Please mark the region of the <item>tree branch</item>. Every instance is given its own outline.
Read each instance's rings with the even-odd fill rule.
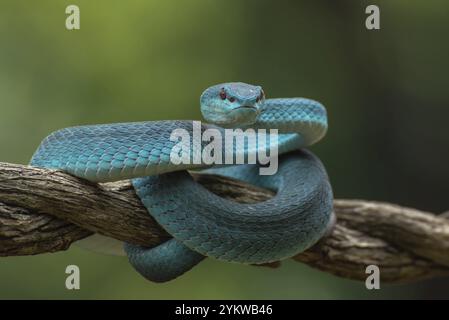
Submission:
[[[19,165],[0,163],[0,256],[27,255],[66,250],[70,244],[95,232],[124,241],[150,247],[171,238],[150,216],[140,202],[128,181],[103,184],[93,184],[62,172]],[[429,213],[385,203],[356,200],[335,200],[334,206],[338,221],[332,232],[312,248],[298,255],[294,259],[324,271],[350,279],[365,280],[366,265],[374,264],[380,267],[382,281],[393,283],[411,282],[426,278],[449,275],[449,220]],[[272,192],[226,178],[210,175],[191,173],[196,180],[211,191],[223,197],[245,203],[252,203],[266,200],[273,196]]]

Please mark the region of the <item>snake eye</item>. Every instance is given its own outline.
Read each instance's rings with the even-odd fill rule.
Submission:
[[[264,92],[262,89],[261,92],[259,96],[257,97],[256,102],[258,102],[262,100],[265,96]]]
[[[235,98],[234,97],[230,97],[229,100],[230,102],[234,102],[235,100]]]
[[[220,98],[223,100],[227,99],[226,98],[226,93],[223,88],[222,90],[221,88],[221,90],[219,94]]]

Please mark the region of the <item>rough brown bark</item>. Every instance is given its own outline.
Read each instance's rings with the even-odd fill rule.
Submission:
[[[96,232],[124,241],[145,246],[154,246],[169,238],[168,234],[158,226],[141,204],[128,181],[104,184],[93,184],[58,171],[4,163],[0,163],[0,256],[26,255],[65,250],[74,242]],[[449,275],[449,220],[429,213],[385,203],[356,200],[335,200],[335,211],[338,221],[333,231],[316,245],[293,259],[324,271],[351,279],[362,280],[366,278],[365,270],[367,265],[374,264],[380,267],[382,281],[393,283],[410,282],[426,278]],[[192,174],[197,181],[218,195],[241,202],[248,203],[266,200],[274,194],[270,191],[265,190],[223,177],[199,174]]]

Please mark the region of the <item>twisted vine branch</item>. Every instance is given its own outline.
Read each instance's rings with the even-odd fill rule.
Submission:
[[[74,242],[97,232],[123,241],[146,246],[155,246],[170,237],[150,216],[140,202],[128,181],[104,184],[93,184],[58,171],[4,163],[0,163],[0,256],[28,255],[65,250]],[[337,223],[331,233],[312,248],[294,257],[294,259],[329,273],[356,280],[364,280],[366,266],[372,264],[380,266],[382,282],[405,283],[433,277],[449,275],[449,219],[426,212],[385,203],[356,200],[335,200],[335,212],[337,216]],[[263,201],[273,196],[272,192],[229,179],[212,175],[192,174],[197,181],[213,192],[226,198],[245,203]]]

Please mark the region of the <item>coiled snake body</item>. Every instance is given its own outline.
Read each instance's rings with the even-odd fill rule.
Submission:
[[[275,190],[277,195],[266,201],[254,204],[241,204],[219,197],[193,181],[186,170],[209,168],[211,163],[173,164],[169,157],[177,142],[170,138],[175,129],[183,129],[189,133],[193,133],[193,123],[189,121],[160,121],[82,126],[63,129],[53,133],[44,139],[30,162],[34,166],[59,169],[93,182],[104,182],[131,178],[137,194],[156,221],[172,235],[172,239],[153,248],[146,248],[125,243],[125,250],[131,263],[138,272],[148,279],[159,282],[168,281],[187,271],[207,256],[226,261],[253,264],[260,264],[288,258],[306,249],[315,243],[324,235],[332,220],[332,190],[325,170],[318,158],[308,151],[300,149],[321,140],[327,129],[326,109],[316,101],[300,98],[266,99],[262,87],[241,83],[226,83],[207,88],[201,96],[201,110],[205,119],[212,124],[203,124],[200,130],[215,129],[224,134],[224,128],[278,129],[280,134],[276,145],[280,154],[278,171],[273,175],[260,176],[258,164],[230,166],[208,169],[215,173],[232,177]],[[254,148],[246,144],[240,151],[234,147],[230,151],[248,156],[252,152],[258,151],[262,147],[259,142]],[[230,148],[223,143],[223,149]],[[208,143],[201,141],[202,147]]]

